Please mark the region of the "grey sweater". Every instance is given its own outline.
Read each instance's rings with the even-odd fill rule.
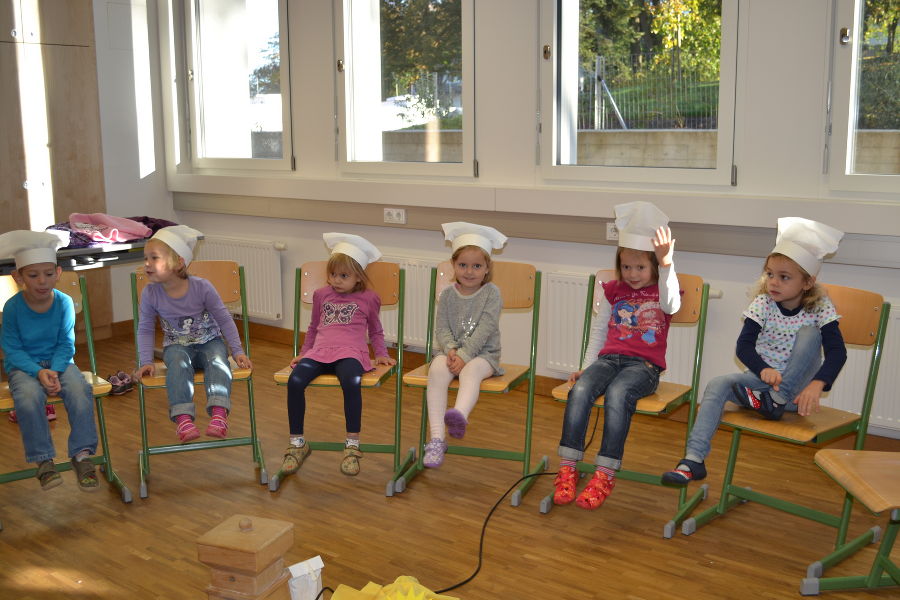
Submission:
[[[477,357],[483,358],[492,366],[496,375],[504,374],[500,364],[500,339],[499,320],[502,303],[499,287],[491,283],[486,283],[474,294],[467,296],[461,295],[454,285],[447,287],[440,295],[435,322],[435,354],[445,354],[453,348],[466,363]]]

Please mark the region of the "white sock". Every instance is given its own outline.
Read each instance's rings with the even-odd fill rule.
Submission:
[[[298,436],[293,436],[293,434],[290,438],[290,444],[295,447],[303,447],[305,443],[305,439],[302,435]]]

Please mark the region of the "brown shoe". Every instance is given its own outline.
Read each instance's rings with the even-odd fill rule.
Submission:
[[[362,453],[357,446],[345,446],[343,453],[343,458],[341,462],[340,469],[343,474],[350,476],[356,476],[360,471],[359,459],[362,458]]]
[[[284,454],[281,469],[282,473],[287,474],[292,474],[297,472],[300,468],[305,459],[311,452],[308,442],[303,445],[299,447],[291,445],[287,448]]]

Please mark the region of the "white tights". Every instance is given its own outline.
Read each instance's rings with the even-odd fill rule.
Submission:
[[[446,355],[440,355],[434,358],[430,366],[428,376],[427,401],[431,438],[445,439],[444,415],[447,409],[448,399],[448,388],[455,376],[449,371]],[[481,381],[493,375],[493,369],[487,360],[477,357],[467,363],[459,374],[459,388],[456,398],[455,408],[460,411],[467,420],[478,399]]]

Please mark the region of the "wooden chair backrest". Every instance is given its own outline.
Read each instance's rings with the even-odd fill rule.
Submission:
[[[82,308],[82,296],[78,273],[70,271],[63,271],[55,287],[70,296],[73,300],[76,314],[81,312]],[[0,276],[0,313],[4,304],[19,291],[19,287],[11,275]]]
[[[225,304],[239,302],[241,298],[239,266],[237,262],[224,260],[196,260],[189,265],[188,272],[190,274],[210,281]],[[149,282],[142,266],[136,269],[136,283],[138,302],[140,300],[143,290]]]
[[[530,308],[534,302],[534,290],[536,269],[532,264],[522,263],[493,261],[492,266],[493,271],[492,281],[500,290],[504,309]],[[452,264],[449,260],[438,264],[435,297],[436,302],[445,288],[454,283],[454,273]]]
[[[679,286],[683,292],[681,299],[681,308],[672,316],[672,323],[685,323],[692,324],[698,322],[702,300],[703,280],[700,276],[678,273]],[[616,278],[614,269],[603,269],[596,272],[593,300],[593,309],[595,313],[599,304],[604,298],[602,283]]]
[[[872,345],[876,340],[877,333],[884,301],[882,296],[874,292],[830,284],[822,284],[840,316],[839,327],[845,343],[866,346]]]
[[[400,267],[397,263],[379,261],[369,264],[365,271],[370,280],[370,288],[380,297],[382,306],[392,306],[399,302],[400,289],[399,278]],[[313,293],[318,289],[328,285],[328,275],[326,271],[327,261],[313,261],[302,264],[301,269],[301,301],[307,304],[311,304],[313,299]]]

